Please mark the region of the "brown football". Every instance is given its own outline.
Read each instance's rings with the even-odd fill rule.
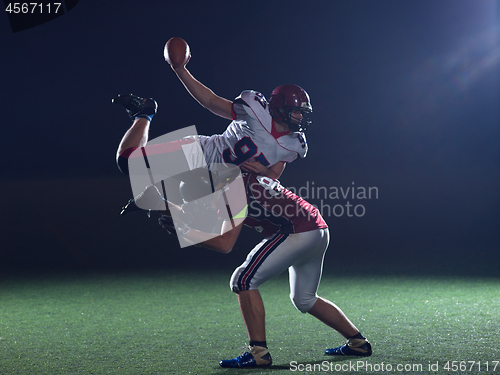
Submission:
[[[186,41],[179,37],[173,37],[167,41],[164,50],[164,56],[166,61],[174,67],[182,66],[186,63],[189,58],[190,50],[189,46]]]

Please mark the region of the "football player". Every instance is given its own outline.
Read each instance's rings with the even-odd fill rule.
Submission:
[[[235,184],[236,188],[245,189],[247,199],[245,209],[247,215],[242,215],[239,208],[232,207],[234,212],[238,212],[227,225],[233,228],[216,237],[200,243],[204,247],[224,253],[230,253],[244,224],[262,233],[265,237],[248,255],[244,263],[237,267],[231,278],[230,284],[232,291],[236,293],[244,322],[248,333],[249,343],[247,351],[234,359],[222,360],[219,364],[223,367],[255,367],[272,365],[272,359],[267,346],[265,328],[265,312],[263,303],[258,287],[271,278],[289,269],[290,297],[295,307],[302,313],[309,313],[344,336],[347,341],[344,345],[326,350],[326,355],[341,355],[370,356],[372,352],[371,345],[354,325],[335,304],[317,295],[317,289],[321,278],[323,259],[329,243],[329,229],[318,209],[274,180],[244,172],[239,178],[243,178],[243,184]],[[199,243],[199,239],[203,237],[199,230],[190,228],[185,222],[181,231],[177,230],[170,216],[162,215],[159,220],[160,225],[170,233],[175,233]],[[230,187],[225,193],[241,196],[241,192]],[[227,199],[221,199],[221,205],[226,204]]]
[[[220,97],[192,76],[186,68],[186,64],[172,68],[187,90],[197,102],[215,114],[226,119],[233,120],[223,134],[201,138],[202,147],[219,160],[210,159],[206,162],[222,162],[218,155],[222,154],[223,162],[242,165],[244,170],[275,178],[280,176],[286,164],[294,160],[298,157],[303,158],[307,155],[307,145],[304,133],[311,123],[310,116],[312,109],[308,93],[299,86],[290,84],[278,86],[271,94],[269,103],[261,93],[248,90],[244,91],[233,101]],[[268,167],[271,171],[266,170],[262,166]]]
[[[227,163],[239,166],[245,171],[277,179],[284,170],[286,164],[298,158],[304,158],[307,153],[307,144],[304,132],[311,123],[310,116],[312,109],[308,93],[299,86],[290,84],[282,85],[272,91],[269,103],[261,93],[249,90],[244,91],[233,101],[220,97],[200,82],[187,70],[186,64],[173,69],[190,94],[203,106],[215,114],[232,121],[222,134],[198,137],[207,164],[218,163]],[[196,141],[192,137],[187,137],[174,144],[147,146],[150,122],[157,110],[157,103],[152,99],[144,99],[131,94],[117,96],[113,102],[124,107],[135,122],[123,137],[117,150],[117,162],[121,171],[128,173],[128,158],[133,157],[133,151],[140,147],[150,147],[153,154],[180,151],[180,146]],[[193,165],[192,170],[202,165]],[[136,153],[137,157],[142,157],[142,153]],[[146,154],[151,153],[146,149]]]

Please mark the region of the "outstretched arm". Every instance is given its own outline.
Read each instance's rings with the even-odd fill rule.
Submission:
[[[217,95],[210,89],[194,78],[192,74],[187,70],[186,65],[177,67],[172,67],[172,68],[187,90],[198,103],[215,114],[227,119],[232,120],[232,101],[228,100]]]

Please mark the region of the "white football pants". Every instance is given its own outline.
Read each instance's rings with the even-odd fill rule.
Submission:
[[[248,255],[244,263],[235,270],[231,278],[230,285],[233,292],[257,289],[261,284],[289,269],[290,297],[294,305],[299,311],[306,313],[314,304],[318,297],[316,293],[318,288],[322,273],[323,259],[329,243],[329,229],[319,229],[307,232],[292,234],[276,234],[261,241]]]

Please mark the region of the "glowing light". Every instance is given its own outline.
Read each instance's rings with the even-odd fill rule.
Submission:
[[[410,81],[410,94],[414,104],[418,103],[420,110],[431,111],[451,98],[457,97],[463,93],[480,78],[489,73],[495,76],[495,69],[500,63],[500,37],[498,27],[494,26],[489,29],[479,32],[464,39],[455,49],[430,57],[413,71]]]

